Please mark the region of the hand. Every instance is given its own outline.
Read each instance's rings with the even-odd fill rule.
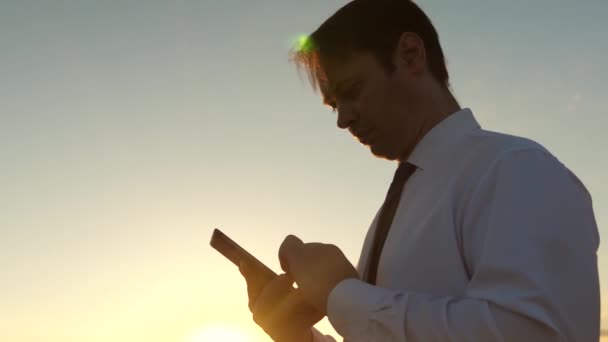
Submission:
[[[347,259],[339,248],[333,245],[318,243],[304,243],[297,237],[291,235],[286,237],[281,246],[279,252],[279,257],[282,269],[291,277],[294,279],[306,301],[313,305],[324,317],[327,310],[327,300],[330,293],[337,284],[346,279],[353,278],[358,278],[358,274],[355,268]]]
[[[293,288],[293,281],[287,274],[282,274],[269,281],[251,271],[250,265],[241,264],[239,268],[246,280],[249,299],[249,307],[253,315],[254,320],[275,342],[313,342],[311,327],[322,319],[323,315],[315,310],[310,304],[306,303],[299,290]]]

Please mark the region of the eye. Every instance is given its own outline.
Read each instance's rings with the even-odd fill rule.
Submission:
[[[348,99],[353,100],[357,98],[360,92],[360,88],[358,87],[351,87],[345,92],[344,96]]]
[[[342,99],[351,101],[357,99],[359,95],[361,90],[361,86],[360,82],[356,82],[358,83],[354,83],[348,87],[339,92],[338,97]]]
[[[325,101],[324,99],[324,104],[330,107],[333,113],[337,111],[337,104],[335,100],[330,100],[326,99]]]
[[[332,111],[332,112],[336,112],[337,111],[337,107],[336,103],[332,101],[329,105]]]

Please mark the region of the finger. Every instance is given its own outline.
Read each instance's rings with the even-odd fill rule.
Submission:
[[[263,325],[271,330],[281,330],[281,324],[285,321],[284,317],[289,317],[290,322],[289,326],[311,327],[323,318],[323,315],[307,302],[300,290],[295,289],[290,291],[288,295],[281,302],[276,305],[270,313],[263,317]]]
[[[251,266],[244,261],[239,264],[239,269],[241,273],[245,279],[247,284],[248,302],[248,306],[250,310],[251,310],[257,300],[257,298],[264,287],[269,282],[254,271],[253,273]]]
[[[292,289],[293,279],[286,274],[282,274],[267,284],[261,291],[256,301],[250,309],[254,315],[254,321],[256,316],[263,316],[272,311],[275,306],[287,296]]]
[[[244,261],[241,261],[238,268],[240,272],[246,280],[247,278],[247,271],[246,266]]]
[[[279,259],[281,267],[287,274],[291,273],[291,265],[296,257],[299,255],[302,248],[304,244],[299,238],[293,235],[288,235],[284,240],[279,249]]]
[[[261,300],[254,310],[253,319],[256,323],[266,330],[267,329],[274,330],[274,327],[280,323],[277,322],[283,322],[285,317],[289,317],[290,324],[294,321],[291,319],[292,313],[296,311],[297,306],[301,304],[299,301],[303,299],[298,295],[294,296],[293,289],[289,291],[283,292],[283,296],[279,298],[269,295],[270,290],[264,294],[265,303],[263,305]],[[275,314],[276,310],[280,307],[280,315]]]

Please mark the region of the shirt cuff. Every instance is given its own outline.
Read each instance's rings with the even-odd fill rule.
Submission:
[[[369,326],[370,320],[376,311],[386,303],[386,299],[391,297],[392,293],[388,290],[373,286],[358,279],[346,279],[337,284],[328,296],[327,312],[327,316],[334,329],[342,336],[346,338],[354,336],[365,336]]]

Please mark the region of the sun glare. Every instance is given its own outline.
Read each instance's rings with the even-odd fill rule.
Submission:
[[[224,325],[214,325],[203,328],[188,338],[185,342],[222,342],[226,341],[235,342],[254,342],[254,339],[248,334],[244,330],[237,327]]]

